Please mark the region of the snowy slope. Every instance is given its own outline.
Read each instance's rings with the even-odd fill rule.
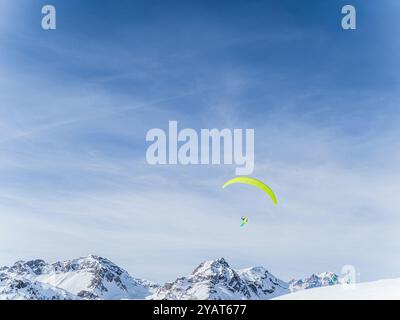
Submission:
[[[272,275],[262,267],[253,268],[236,271],[230,267],[223,257],[216,260],[206,261],[202,263],[195,269],[191,275],[179,278],[171,283],[167,283],[162,287],[157,290],[155,294],[149,297],[149,299],[198,300],[224,300],[229,299],[236,300],[259,299],[266,299],[289,292],[287,284]]]
[[[277,300],[400,300],[400,279],[387,279],[389,280],[384,280],[362,283],[351,285],[344,284],[305,290],[278,297]]]

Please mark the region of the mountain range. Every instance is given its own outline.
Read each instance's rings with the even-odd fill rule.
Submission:
[[[262,300],[271,299],[292,292],[341,283],[341,279],[336,274],[329,272],[314,274],[308,278],[295,280],[287,282],[279,279],[263,267],[255,267],[237,270],[233,269],[224,258],[202,262],[191,274],[161,285],[145,280],[132,277],[129,273],[109,260],[95,255],[76,259],[49,263],[42,260],[20,261],[9,267],[0,267],[0,299],[4,300],[8,299],[13,300],[19,299],[28,300],[78,300],[82,299],[93,300],[145,299],[160,300],[166,299],[171,300]]]

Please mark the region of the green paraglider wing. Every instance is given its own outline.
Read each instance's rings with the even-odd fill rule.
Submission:
[[[262,190],[263,191],[271,198],[275,205],[277,205],[277,200],[275,195],[271,188],[261,181],[250,177],[237,177],[228,181],[224,184],[222,188],[224,188],[232,184],[237,184],[235,183],[251,185],[256,187]]]

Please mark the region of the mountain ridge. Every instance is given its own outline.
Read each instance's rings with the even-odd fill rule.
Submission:
[[[340,279],[336,274],[329,272],[314,274],[308,278],[286,282],[278,278],[261,266],[242,269],[233,269],[224,258],[204,261],[197,266],[190,275],[180,277],[173,281],[160,285],[144,279],[134,278],[126,271],[107,259],[96,255],[87,255],[89,256],[68,260],[48,263],[40,259],[25,261],[17,261],[12,266],[0,268],[0,299],[49,300],[78,300],[82,299],[91,300],[148,299],[158,300],[169,299],[212,300],[263,300],[270,299],[296,291],[323,286],[333,285],[339,283]]]

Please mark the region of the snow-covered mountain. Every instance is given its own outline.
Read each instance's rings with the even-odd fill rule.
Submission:
[[[104,299],[108,300],[127,299],[156,299],[223,300],[227,299],[240,300],[264,300],[273,298],[296,291],[342,283],[341,279],[335,274],[330,272],[315,274],[308,278],[299,280],[293,280],[288,283],[279,279],[262,267],[255,267],[238,270],[234,269],[222,258],[201,263],[191,274],[161,286],[146,280],[134,278],[126,271],[122,269],[107,259],[93,255],[81,258],[53,263],[47,263],[42,260],[19,261],[10,267],[0,268],[0,299],[64,300],[83,299]]]
[[[143,299],[151,294],[157,286],[148,281],[133,278],[125,271],[107,259],[92,255],[87,257],[48,264],[42,260],[24,261],[16,262],[13,266],[0,269],[0,299],[107,299]]]
[[[341,278],[336,274],[332,272],[325,272],[317,274],[313,274],[309,277],[304,279],[294,280],[289,281],[289,288],[291,292],[294,292],[302,290],[315,288],[335,285],[345,283],[344,279]]]
[[[207,261],[202,263],[195,269],[191,275],[179,278],[171,283],[167,283],[156,291],[149,299],[210,300],[220,300],[231,299],[236,300],[259,299],[268,299],[282,294],[289,293],[288,284],[278,279],[263,268],[258,267],[241,270],[233,270],[223,258],[215,260]]]
[[[270,299],[274,297],[279,296],[288,292],[288,283],[285,282],[277,278],[263,267],[254,267],[250,268],[237,270],[240,277],[244,279],[253,294],[252,295],[252,299],[259,299],[261,300]]]
[[[48,285],[35,281],[30,280],[25,278],[2,278],[0,284],[0,299],[3,300],[74,300],[78,298],[77,296],[71,294],[64,290]]]

